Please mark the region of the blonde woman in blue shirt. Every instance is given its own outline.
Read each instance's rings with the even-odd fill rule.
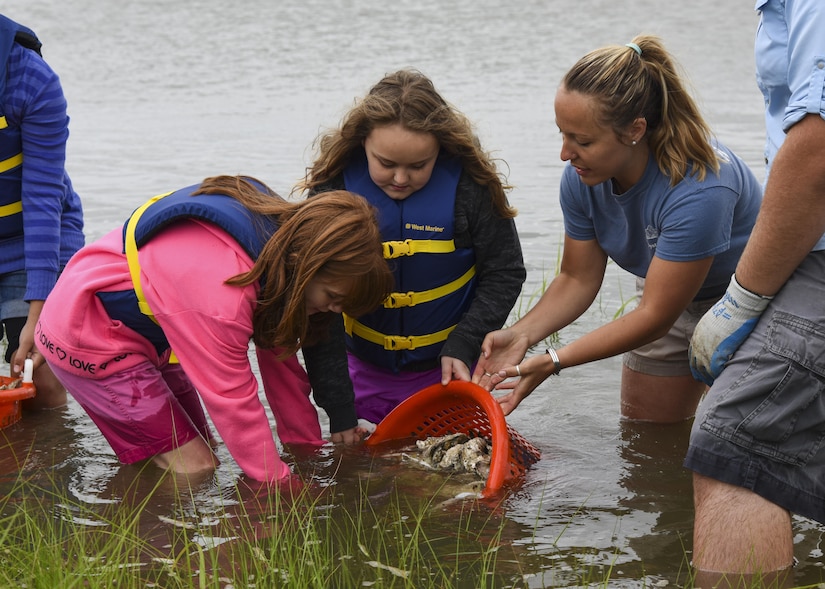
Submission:
[[[566,73],[555,97],[556,122],[562,137],[561,159],[569,162],[562,176],[560,195],[565,227],[564,247],[560,270],[536,305],[512,327],[487,334],[474,378],[484,386],[509,391],[498,399],[507,415],[544,380],[561,370],[624,353],[621,388],[621,413],[624,418],[663,423],[678,422],[692,417],[706,386],[692,378],[687,353],[691,332],[701,316],[724,291],[755,220],[761,197],[760,184],[744,163],[726,147],[715,141],[659,38],[638,35],[631,43],[600,48],[584,56]],[[528,349],[575,321],[593,302],[601,286],[609,258],[636,277],[640,298],[637,308],[562,347],[524,359]]]

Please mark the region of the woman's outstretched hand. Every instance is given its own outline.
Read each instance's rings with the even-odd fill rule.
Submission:
[[[507,393],[497,398],[504,415],[508,415],[545,380],[552,374],[555,367],[549,355],[539,355],[527,359],[518,364],[505,367],[490,376],[493,389],[498,390],[510,390]]]
[[[481,347],[481,355],[472,376],[472,382],[478,384],[487,390],[492,391],[501,380],[494,383],[492,377],[504,368],[512,367],[523,359],[529,346],[529,342],[526,337],[510,328],[491,332],[485,337]]]

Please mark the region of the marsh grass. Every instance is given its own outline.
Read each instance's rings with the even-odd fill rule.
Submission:
[[[497,505],[481,508],[473,501],[459,501],[446,510],[434,498],[396,492],[380,495],[365,485],[357,498],[345,498],[308,486],[294,493],[268,493],[238,484],[233,496],[225,496],[219,508],[196,508],[191,490],[177,483],[172,505],[161,483],[141,498],[134,489],[127,489],[121,501],[90,504],[74,498],[56,484],[42,486],[21,477],[5,492],[0,505],[0,587],[50,588],[145,587],[259,587],[344,588],[348,587],[457,588],[529,587],[525,579],[531,576],[518,556],[510,551]]]
[[[392,493],[377,502],[369,500],[366,487],[360,497],[344,505],[339,497],[309,487],[282,495],[251,489],[241,484],[216,510],[193,507],[191,491],[178,483],[175,504],[168,505],[168,493],[158,486],[141,499],[131,492],[120,501],[88,505],[51,485],[46,488],[21,478],[3,495],[0,512],[0,587],[77,587],[262,587],[481,587],[522,586],[495,577],[501,537],[488,511],[461,507],[440,536],[424,532],[434,507],[431,499],[410,500],[401,493]]]
[[[615,559],[573,567],[563,558],[556,569],[516,551],[507,535],[500,505],[479,506],[474,500],[457,502],[446,508],[434,498],[399,492],[379,494],[366,483],[357,497],[344,497],[310,486],[279,494],[249,488],[241,482],[212,507],[197,506],[196,491],[176,481],[171,495],[163,480],[142,497],[136,488],[127,489],[120,501],[91,504],[74,498],[56,484],[43,486],[21,477],[5,490],[0,505],[0,587],[49,588],[269,588],[273,587],[326,588],[372,587],[393,588],[612,587]],[[689,571],[676,587],[694,587]],[[633,586],[646,587],[644,579]],[[620,586],[630,586],[626,578]]]

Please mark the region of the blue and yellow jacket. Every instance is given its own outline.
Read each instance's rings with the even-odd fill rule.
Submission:
[[[41,44],[34,32],[0,14],[0,89],[0,239],[23,235],[22,204],[21,195],[23,159],[21,133],[19,127],[9,127],[4,111],[8,62],[12,49],[16,43],[39,53]]]
[[[398,372],[408,366],[437,358],[445,340],[469,307],[473,299],[476,282],[475,254],[471,248],[456,248],[453,239],[456,190],[462,169],[458,159],[439,156],[427,185],[404,200],[392,200],[370,179],[366,159],[363,155],[359,160],[349,165],[344,174],[346,189],[361,195],[377,208],[384,248],[384,257],[389,260],[395,276],[396,289],[378,310],[357,319],[344,316],[348,347],[359,357],[376,365]]]
[[[134,289],[125,291],[97,293],[111,319],[120,321],[152,342],[159,354],[163,354],[170,346],[160,326],[155,322],[151,311],[143,296],[140,281],[140,268],[137,251],[160,231],[174,222],[189,218],[210,222],[224,230],[240,244],[253,260],[257,259],[264,245],[277,229],[275,221],[271,218],[251,212],[236,199],[226,195],[214,194],[191,195],[199,188],[199,184],[186,187],[167,194],[156,196],[134,211],[123,227],[124,252],[128,261]]]

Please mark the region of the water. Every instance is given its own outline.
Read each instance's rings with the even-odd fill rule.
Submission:
[[[418,1],[330,0],[221,2],[217,0],[114,2],[103,0],[11,0],[4,5],[5,14],[32,27],[44,42],[44,54],[62,78],[72,120],[67,167],[85,206],[88,240],[94,240],[121,223],[146,198],[219,173],[256,175],[285,196],[312,160],[312,143],[320,130],[336,125],[351,104],[386,72],[412,65],[430,76],[444,96],[474,120],[483,144],[507,163],[528,272],[524,299],[513,315],[522,315],[559,259],[563,228],[556,195],[562,165],[551,105],[556,85],[567,68],[585,52],[607,43],[624,43],[640,32],[660,35],[686,71],[705,114],[719,138],[740,154],[762,178],[763,105],[754,83],[752,46],[757,18],[749,1],[669,3],[653,0],[518,0],[506,3],[489,0]],[[562,571],[586,564],[612,565],[611,578],[617,587],[683,580],[692,538],[691,477],[680,467],[689,428],[622,424],[619,419],[620,360],[616,358],[573,369],[546,381],[509,419],[511,425],[543,451],[543,459],[531,470],[523,488],[505,502],[507,543],[516,550],[527,586],[538,587],[565,576]],[[28,416],[5,432],[9,442],[0,454],[3,475],[18,470],[56,472],[73,494],[88,503],[118,501],[118,490],[135,472],[119,467],[111,451],[78,406],[72,402],[64,411]],[[610,319],[633,292],[633,279],[610,265],[600,296],[587,314],[560,334],[564,343]],[[795,519],[799,584],[821,581],[820,525]],[[359,468],[369,466],[354,452],[335,450],[316,465],[316,479],[355,487]],[[225,454],[217,479],[229,485],[238,472]]]

